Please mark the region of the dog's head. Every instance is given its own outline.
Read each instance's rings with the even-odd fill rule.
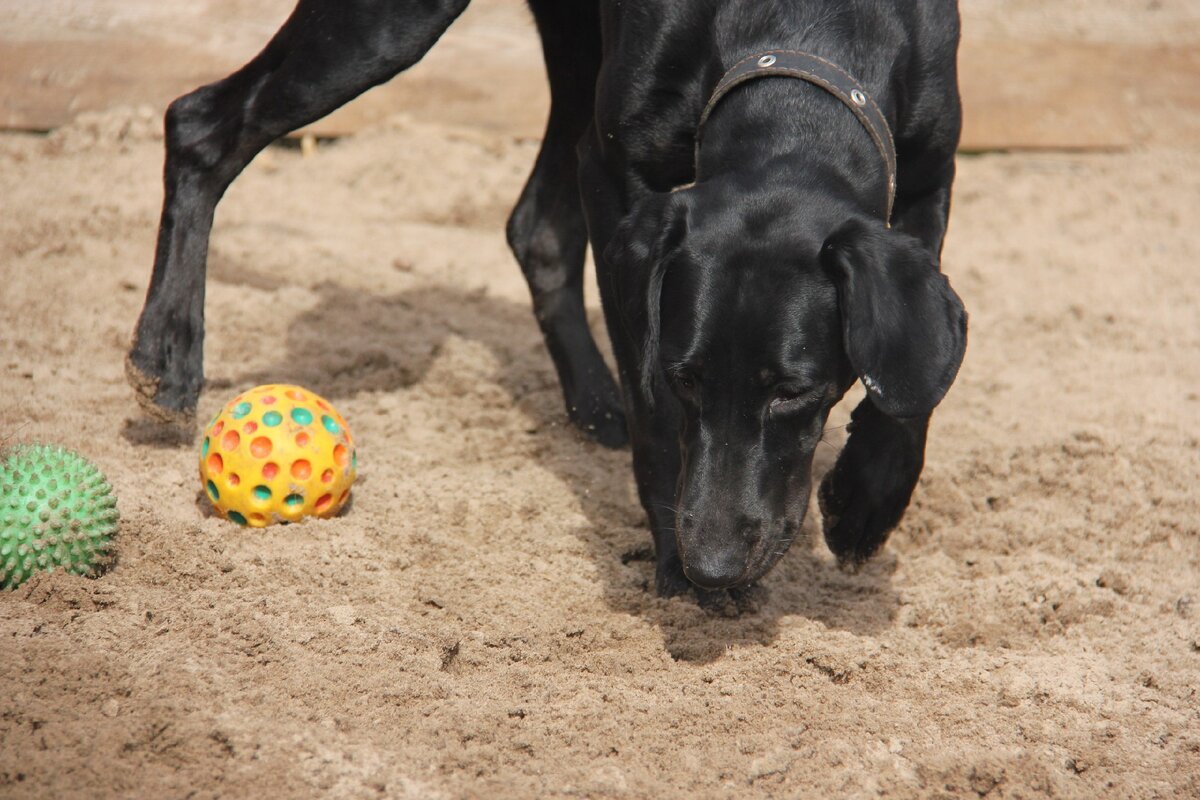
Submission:
[[[710,183],[645,199],[622,221],[604,255],[613,272],[619,309],[639,347],[639,387],[647,402],[673,404],[680,420],[682,471],[678,482],[676,532],[685,574],[701,587],[714,588],[744,585],[758,579],[774,565],[800,529],[810,496],[812,458],[830,410],[856,378],[861,379],[877,408],[898,418],[930,413],[951,385],[964,353],[967,323],[961,302],[938,269],[936,256],[912,238],[836,204],[718,183]]]

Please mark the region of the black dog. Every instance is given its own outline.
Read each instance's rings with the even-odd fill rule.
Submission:
[[[869,393],[853,414],[848,443],[819,490],[827,542],[843,564],[856,565],[876,551],[902,516],[922,468],[929,415],[952,383],[965,350],[966,322],[961,303],[939,271],[961,119],[956,74],[958,15],[954,0],[531,0],[548,69],[553,104],[542,149],[508,226],[509,241],[532,290],[534,310],[559,375],[569,415],[583,430],[610,447],[632,440],[637,487],[653,528],[659,593],[747,586],[769,571],[799,530],[810,495],[812,456],[830,409],[857,378]],[[201,386],[205,260],[215,204],[234,178],[261,148],[417,62],[469,0],[303,0],[263,52],[235,74],[172,102],[166,117],[165,201],[153,274],[127,371],[147,407],[161,415],[191,417]],[[581,279],[588,236],[595,251],[602,299],[621,379],[620,394],[585,324]]]

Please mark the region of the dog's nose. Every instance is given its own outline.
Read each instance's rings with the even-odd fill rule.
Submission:
[[[741,554],[731,553],[729,554],[708,554],[703,557],[694,559],[685,564],[684,571],[689,580],[702,588],[709,589],[718,589],[730,586],[737,582],[745,570],[745,561]]]
[[[691,582],[704,589],[715,589],[726,588],[737,584],[746,572],[751,551],[763,527],[762,519],[740,514],[733,521],[717,520],[708,525],[687,526],[681,530],[681,542],[684,546],[681,551],[685,574]]]

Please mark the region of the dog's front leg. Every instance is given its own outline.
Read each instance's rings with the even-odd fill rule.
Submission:
[[[847,444],[820,486],[819,500],[827,544],[844,567],[857,568],[880,548],[903,515],[922,472],[930,413],[904,419],[892,418],[878,409],[869,397],[860,402],[852,414]],[[954,145],[957,141],[958,111],[956,96],[947,95],[943,123],[949,130],[934,150],[908,144],[899,168],[903,177],[893,216],[893,228],[919,239],[930,252],[940,255],[947,226],[955,167]]]
[[[617,287],[618,277],[613,266],[603,255],[627,209],[615,177],[620,170],[604,164],[595,127],[590,127],[579,144],[580,189],[591,241],[596,257],[597,278],[608,331],[618,369],[639,497],[650,523],[656,557],[655,583],[658,595],[668,597],[685,593],[693,586],[684,574],[675,536],[677,483],[680,474],[679,413],[667,391],[660,392],[659,402],[652,405],[640,390],[639,367],[639,343],[618,297]]]
[[[589,125],[595,104],[594,89],[600,58],[599,21],[595,4],[585,7],[556,0],[539,0],[530,3],[543,34],[542,41],[551,93],[550,114],[543,142],[532,172],[507,226],[508,241],[529,284],[536,318],[557,371],[569,418],[588,436],[611,448],[627,444],[627,430],[617,386],[591,334],[584,306],[584,265],[588,234],[580,194],[577,143]]]
[[[856,569],[880,548],[903,515],[922,471],[929,415],[903,420],[892,418],[877,409],[867,397],[854,410],[849,427],[849,438],[834,467],[825,476],[820,486],[819,499],[826,542],[842,566]]]
[[[127,375],[143,407],[159,418],[187,423],[192,418],[203,380],[204,288],[208,243],[215,207],[227,187],[261,149],[279,137],[321,117],[416,62],[466,6],[469,0],[400,0],[387,4],[361,0],[333,3],[322,0],[303,0],[261,53],[235,74],[175,100],[167,111],[165,123],[166,164],[164,174],[165,196],[149,290],[126,364]]]

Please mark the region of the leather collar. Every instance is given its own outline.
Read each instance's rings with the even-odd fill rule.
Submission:
[[[856,79],[836,64],[820,57],[800,51],[770,50],[747,56],[726,72],[717,84],[700,118],[697,129],[695,149],[696,164],[698,169],[703,125],[721,99],[736,86],[755,78],[781,76],[797,78],[821,87],[842,101],[854,114],[872,138],[884,162],[887,175],[887,185],[883,203],[878,211],[886,224],[890,224],[896,189],[897,163],[894,140],[887,120],[873,99]]]

